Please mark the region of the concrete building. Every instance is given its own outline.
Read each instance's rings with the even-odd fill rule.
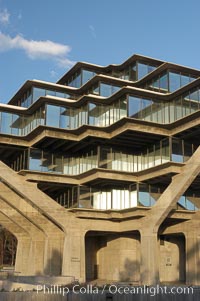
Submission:
[[[152,284],[172,282],[200,285],[200,246],[199,242],[200,228],[199,216],[200,196],[199,180],[200,166],[200,71],[138,55],[134,55],[120,65],[111,65],[103,67],[86,63],[78,63],[55,84],[36,80],[28,80],[7,104],[0,104],[0,224],[16,236],[18,242],[15,269],[21,275],[34,275],[73,276],[83,282],[89,280],[100,279],[106,282],[115,281],[127,281],[138,284]]]

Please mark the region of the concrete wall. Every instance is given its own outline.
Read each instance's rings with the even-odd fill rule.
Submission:
[[[185,281],[185,240],[183,236],[172,236],[168,235],[163,237],[165,238],[161,239],[160,248],[160,281],[163,282],[174,282]]]
[[[140,250],[139,235],[135,234],[109,234],[105,235],[92,237],[86,237],[86,271],[87,279],[107,279],[107,281],[129,281],[138,282],[140,279],[140,272],[139,268],[140,264]]]

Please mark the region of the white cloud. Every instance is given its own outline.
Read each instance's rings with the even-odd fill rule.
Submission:
[[[4,26],[5,25],[9,24],[9,20],[10,16],[9,11],[8,13],[7,9],[3,9],[5,10],[1,10],[0,13],[0,24],[1,22]]]
[[[75,63],[73,62],[67,58],[66,58],[69,53],[71,49],[68,45],[64,45],[59,43],[56,43],[49,40],[44,41],[28,40],[23,37],[19,35],[17,35],[13,38],[0,32],[0,52],[4,52],[10,50],[18,49],[19,50],[23,50],[29,58],[34,59],[54,59],[60,67],[69,67],[71,66]]]
[[[72,67],[75,63],[75,62],[70,60],[66,58],[57,58],[56,60],[59,67],[64,68],[68,68]]]

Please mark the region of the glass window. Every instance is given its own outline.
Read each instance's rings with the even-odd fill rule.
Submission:
[[[37,149],[30,149],[29,167],[29,170],[41,171],[42,159],[42,151]]]
[[[190,104],[191,104],[190,100],[190,96],[189,94],[187,95],[183,98],[182,99],[182,104],[183,116],[188,116],[186,115],[190,114]]]
[[[34,87],[33,90],[33,103],[38,99],[43,96],[45,96],[45,90],[43,89]]]
[[[175,120],[177,120],[183,117],[182,103],[182,99],[181,97],[175,100]]]
[[[120,78],[124,79],[125,80],[129,80],[130,76],[130,67],[126,69],[125,69],[123,73],[121,74]]]
[[[156,69],[156,67],[154,66],[148,65],[148,73],[149,73]]]
[[[144,184],[139,184],[139,194],[138,192],[139,199],[139,203],[144,206],[147,207],[151,206],[150,200],[150,196],[149,189],[148,185]]]
[[[190,80],[190,77],[186,75],[181,74],[181,86],[183,86],[189,84]]]
[[[119,102],[117,101],[115,102],[114,102],[112,106],[110,108],[110,117],[111,123],[115,122],[119,120],[119,118],[123,118],[121,117],[120,117]]]
[[[71,78],[68,82],[68,86],[79,88],[81,85],[81,72],[79,71],[77,72],[74,74],[73,74]]]
[[[183,157],[183,147],[182,140],[176,139],[177,138],[172,138],[172,161],[180,163],[182,163],[184,158]]]
[[[82,70],[82,85],[89,81],[96,73],[93,72],[88,70]]]
[[[116,86],[112,86],[112,94],[116,93],[120,88],[121,87]]]
[[[127,99],[121,99],[120,102],[120,113],[119,117],[120,119],[124,117],[127,117]]]
[[[100,90],[99,83],[96,84],[96,85],[92,87],[92,94],[99,95],[100,94]]]
[[[81,87],[82,83],[81,82],[81,73],[79,73],[76,77],[74,81],[74,87],[78,88]]]
[[[93,103],[89,103],[89,125],[96,125],[96,119],[99,114],[99,106]]]
[[[109,168],[110,165],[111,167],[112,161],[112,157],[111,148],[107,147],[101,147],[100,150],[100,156],[99,163],[99,167],[104,168]]]
[[[69,108],[61,107],[60,110],[60,128],[62,128],[69,129],[70,119],[70,110]]]
[[[109,85],[104,83],[100,83],[100,95],[106,97],[108,97],[117,92],[120,88],[121,87]]]
[[[149,73],[153,71],[156,67],[154,66],[149,65],[145,63],[141,63],[139,62],[137,63],[138,71],[138,80],[139,80],[145,76]]]
[[[19,130],[21,126],[21,118],[18,116],[20,115],[12,114],[12,123],[11,128],[12,128],[11,132],[13,135],[17,135],[19,134]]]
[[[56,97],[65,98],[66,98],[66,97],[65,93],[60,92],[56,92]]]
[[[129,80],[132,81],[136,81],[137,79],[137,77],[136,72],[137,74],[136,69],[136,64],[135,64],[131,66],[130,71],[130,75]]]
[[[167,73],[163,75],[160,77],[160,88],[161,92],[167,92],[168,90],[168,78]]]
[[[141,99],[137,97],[129,96],[128,105],[128,116],[134,118],[140,118],[141,103]]]
[[[160,89],[159,88],[159,78],[158,78],[154,80],[152,80],[152,82],[151,87],[155,89],[156,90]]]
[[[1,117],[1,132],[7,134],[11,134],[12,118],[12,114],[10,113],[2,112]]]
[[[80,186],[79,204],[79,208],[87,208],[91,209],[92,207],[91,200],[91,196],[90,187],[84,186]]]
[[[79,117],[78,110],[75,108],[70,108],[70,129],[73,129],[78,127]]]
[[[46,90],[46,95],[49,96],[56,96],[56,91],[50,90]]]
[[[60,113],[60,108],[59,106],[47,105],[46,120],[46,125],[53,127],[59,127]]]
[[[141,117],[142,119],[150,121],[151,119],[151,107],[152,101],[148,99],[141,99],[141,106],[142,110],[141,113]]]
[[[56,154],[57,155],[53,155],[53,163],[54,167],[53,168],[54,172],[59,173],[61,173],[59,174],[63,173],[63,163],[62,156],[60,156]]]
[[[190,92],[189,98],[191,100],[189,101],[196,102],[198,103],[199,101],[199,90],[197,90]]]
[[[148,65],[141,63],[139,63],[137,64],[138,68],[138,80],[142,78],[146,75],[148,74]]]
[[[191,144],[184,141],[184,162],[188,160],[192,155],[192,145]]]
[[[172,92],[178,90],[181,86],[180,78],[180,74],[177,73],[169,72],[169,91]]]
[[[174,122],[175,120],[175,101],[174,100],[170,102],[169,103],[169,113],[170,123]]]
[[[132,184],[129,186],[130,196],[130,207],[136,207],[138,204],[138,199],[137,186],[136,184]]]
[[[44,172],[52,172],[54,169],[55,165],[53,165],[52,156],[52,154],[47,152],[43,152],[42,163],[41,165],[43,173]]]
[[[110,96],[112,93],[112,86],[107,84],[101,83],[100,86],[100,95],[106,97]]]
[[[167,138],[161,141],[162,147],[162,163],[164,163],[170,161],[170,153],[169,142],[169,138]]]

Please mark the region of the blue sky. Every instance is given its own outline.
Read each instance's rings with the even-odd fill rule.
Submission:
[[[7,102],[27,79],[38,79],[55,82],[77,61],[85,61],[101,65],[114,64],[119,64],[135,53],[144,55],[200,69],[200,25],[199,20],[200,0],[169,0],[165,1],[159,0],[103,0],[99,1],[91,0],[36,0],[32,1],[24,0],[0,0],[0,102]]]

